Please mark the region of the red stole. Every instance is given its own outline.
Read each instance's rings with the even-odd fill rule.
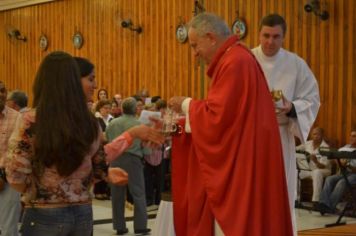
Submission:
[[[192,133],[188,134],[184,133],[173,138],[172,159],[172,187],[175,231],[177,236],[213,236],[213,222],[215,217],[226,236],[288,236],[293,234],[292,229],[280,139],[278,126],[271,97],[262,70],[249,50],[237,43],[237,37],[233,36],[219,49],[208,69],[208,74],[212,79],[207,98],[203,100],[192,100],[189,108],[190,122]]]

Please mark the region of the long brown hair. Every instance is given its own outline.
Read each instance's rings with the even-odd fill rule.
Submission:
[[[74,172],[81,164],[85,156],[88,154],[93,143],[98,137],[98,125],[95,119],[87,107],[86,100],[81,83],[81,79],[78,66],[72,56],[64,52],[57,51],[49,54],[44,58],[38,70],[33,87],[34,98],[33,105],[36,110],[36,124],[34,127],[35,138],[34,147],[34,162],[40,170],[46,167],[51,167],[55,166],[60,176],[67,176]]]

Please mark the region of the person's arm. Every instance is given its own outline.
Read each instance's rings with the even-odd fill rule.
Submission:
[[[311,160],[314,162],[317,167],[317,168],[322,169],[323,169],[327,166],[325,165],[319,161],[316,155],[314,154],[311,155]]]
[[[103,180],[109,183],[116,185],[123,185],[127,184],[128,180],[128,175],[126,171],[118,167],[107,167],[106,162],[105,154],[103,148],[101,147],[98,152],[93,158],[93,163],[94,183],[99,182],[97,181]]]
[[[305,61],[299,58],[296,62],[297,64],[298,78],[296,82],[294,93],[295,96],[291,102],[295,110],[295,117],[293,120],[293,112],[289,113],[292,109],[288,112],[292,122],[291,127],[293,134],[299,138],[302,143],[306,142],[309,132],[317,116],[320,104],[319,90],[317,81],[314,75],[308,66]]]
[[[190,121],[189,116],[189,108],[192,98],[187,97],[177,96],[178,97],[173,97],[169,100],[168,104],[171,108],[173,110],[178,113],[183,113],[185,116],[185,132],[190,133],[191,133]]]
[[[348,168],[352,173],[356,173],[356,167],[354,166],[349,165]]]
[[[292,118],[297,118],[297,115],[295,107],[293,103],[291,101],[291,106],[290,110],[286,113],[286,116]]]
[[[319,162],[324,165],[324,168],[331,169],[331,163],[327,157],[328,156],[323,156],[319,154],[320,155]]]
[[[125,132],[113,140],[109,143],[104,146],[104,150],[106,155],[106,160],[107,162],[111,162],[116,159],[116,157],[120,156],[132,143],[133,142],[133,138],[129,132],[127,131]]]
[[[21,114],[17,119],[15,128],[9,140],[8,151],[6,165],[6,174],[8,183],[17,191],[23,193],[30,189],[32,185],[32,178],[31,176],[32,172],[31,159],[33,152],[31,137],[31,133],[30,128],[32,124],[30,120],[32,119],[27,117],[32,115],[30,114],[25,114],[22,116]]]
[[[305,151],[306,150],[305,145],[306,144],[300,144],[302,145],[298,145],[296,148],[296,151]]]
[[[135,126],[129,129],[121,135],[114,139],[109,143],[104,146],[104,149],[107,156],[106,159],[109,162],[113,161],[116,157],[122,154],[132,143],[133,139],[137,138],[142,140],[143,141],[149,141],[156,144],[162,144],[166,138],[157,130],[142,124],[141,125]]]
[[[297,116],[296,110],[294,104],[290,101],[284,96],[282,96],[283,106],[278,108],[280,109],[280,111],[288,117],[292,118],[296,118]]]

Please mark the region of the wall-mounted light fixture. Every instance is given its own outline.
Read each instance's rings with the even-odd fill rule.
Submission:
[[[205,12],[205,9],[203,5],[200,1],[201,0],[197,0],[195,1],[194,2],[194,10],[193,12],[194,16],[199,15],[197,14],[201,13]]]
[[[131,19],[125,19],[127,20],[123,20],[121,23],[121,25],[123,28],[127,28],[138,33],[138,34],[142,33],[142,28],[140,26],[134,27],[132,22]]]
[[[9,28],[8,30],[7,28],[7,34],[10,39],[15,38],[13,39],[19,40],[25,42],[27,41],[27,38],[25,36],[21,35],[20,31],[17,29],[13,28]]]
[[[309,12],[313,12],[316,16],[319,16],[321,20],[327,20],[329,17],[329,13],[325,10],[321,10],[321,5],[319,0],[309,0],[305,6],[304,5],[304,10],[309,13]]]

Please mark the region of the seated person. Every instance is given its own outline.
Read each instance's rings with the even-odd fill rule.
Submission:
[[[109,100],[101,100],[97,103],[96,108],[95,117],[97,117],[99,119],[100,125],[103,131],[105,132],[105,130],[109,123],[113,118],[114,117],[110,114],[111,110],[111,101]],[[101,119],[101,123],[100,121]]]
[[[326,178],[325,183],[320,196],[320,202],[318,206],[318,209],[322,215],[326,213],[334,213],[336,209],[336,205],[338,204],[346,189],[346,182],[342,174],[336,174]],[[356,159],[350,159],[346,160],[341,160],[341,164],[346,168],[347,174],[347,178],[351,185],[356,184]],[[356,129],[351,132],[350,140],[350,144],[347,145],[339,149],[339,151],[347,151],[351,152],[356,150]]]
[[[323,139],[324,133],[323,128],[317,127],[312,130],[311,135],[311,140],[295,148],[298,151],[304,151],[307,153],[306,156],[302,155],[302,161],[300,155],[297,155],[297,165],[302,169],[299,174],[300,179],[311,178],[313,181],[313,191],[312,202],[319,202],[320,193],[322,189],[324,178],[331,174],[331,165],[327,157],[319,155],[319,147],[330,147]],[[307,163],[301,167],[301,162]]]

